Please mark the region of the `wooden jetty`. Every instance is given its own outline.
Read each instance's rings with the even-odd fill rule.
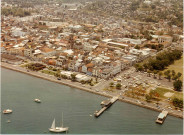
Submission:
[[[156,121],[156,123],[163,124],[163,123],[167,116],[168,112],[169,111],[165,111],[163,110],[159,115]]]
[[[109,99],[105,101],[102,101],[101,104],[102,108],[98,111],[97,110],[94,114],[95,117],[98,117],[107,109],[114,103],[118,100],[118,97],[114,97],[111,99]]]

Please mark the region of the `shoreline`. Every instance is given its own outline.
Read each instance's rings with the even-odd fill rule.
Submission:
[[[17,68],[10,64],[5,63],[1,62],[1,67],[4,68],[19,72],[29,75],[39,78],[53,82],[64,85],[74,88],[75,88],[85,91],[98,95],[110,98],[114,97],[113,96],[108,94],[97,92],[92,89],[87,88],[79,86],[76,85],[71,83],[63,82],[61,80],[57,80],[52,78],[49,78],[43,75],[38,75],[37,72],[33,71],[34,72],[30,71],[32,72],[27,72],[27,70],[23,68],[21,68],[25,70],[23,70],[17,69]],[[134,102],[131,100],[125,99],[126,97],[123,99],[124,98],[119,98],[119,101],[128,103],[139,106],[145,108],[149,109],[159,112],[163,111],[161,109],[157,109],[157,108],[146,105],[143,105],[136,102]],[[183,119],[183,115],[181,115],[170,112],[167,114],[178,118],[179,118]],[[22,67],[16,66],[20,68]]]

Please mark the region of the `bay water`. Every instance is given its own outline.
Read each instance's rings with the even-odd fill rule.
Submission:
[[[49,129],[55,117],[56,121],[56,126],[60,126],[62,119],[62,112],[63,114],[63,120],[64,126],[69,127],[69,134],[183,134],[183,120],[172,116],[168,116],[165,121],[163,125],[156,124],[155,121],[160,112],[158,112],[143,108],[130,104],[118,101],[114,104],[98,118],[94,118],[93,114],[95,111],[100,109],[100,103],[107,98],[70,87],[45,80],[10,70],[2,68],[1,71],[1,134],[50,134]],[[2,114],[2,110],[10,108],[14,113],[6,115]],[[38,103],[34,102],[34,98],[39,98],[43,103]],[[6,122],[10,119],[10,123]]]

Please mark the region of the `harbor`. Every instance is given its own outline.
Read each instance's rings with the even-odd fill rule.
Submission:
[[[60,80],[54,79],[56,78],[49,77],[46,75],[42,73],[36,72],[27,72],[27,70],[23,68],[16,66],[6,63],[1,62],[1,67],[12,70],[26,74],[39,78],[47,80],[53,82],[64,85],[74,88],[78,88],[76,89],[86,91],[88,92],[99,95],[110,98],[114,97],[113,96],[109,94],[101,92],[91,89],[78,85],[76,85],[72,83],[62,79],[62,81]],[[145,105],[137,103],[136,101],[131,99],[132,98],[128,99],[127,97],[125,98],[119,98],[119,102],[120,101],[136,105],[142,107],[156,111],[160,112],[162,110],[157,108],[158,107],[154,107],[151,105]],[[176,117],[184,119],[183,118],[183,113],[181,112],[176,112],[178,113],[171,111],[170,110],[168,114]]]
[[[162,126],[154,122],[160,113],[148,109],[142,108],[138,106],[123,102],[118,101],[114,104],[97,119],[90,116],[101,102],[108,98],[102,96],[93,94],[63,85],[55,83],[45,80],[3,68],[2,71],[2,88],[1,92],[2,96],[2,110],[9,108],[13,110],[12,114],[5,115],[1,113],[1,126],[2,134],[34,134],[47,134],[49,133],[48,129],[51,125],[54,118],[56,118],[56,125],[60,125],[60,123],[62,112],[64,113],[64,125],[70,128],[68,134],[86,134],[90,132],[92,134],[134,134],[138,133],[143,134],[183,134],[183,120],[169,115]],[[41,99],[42,103],[38,104],[32,101],[36,98]],[[6,121],[11,121],[9,123]]]

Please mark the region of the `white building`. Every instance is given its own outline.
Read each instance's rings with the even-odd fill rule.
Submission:
[[[124,60],[128,60],[130,62],[130,66],[131,65],[135,64],[137,60],[137,56],[131,55],[127,55],[123,57]]]
[[[33,53],[33,50],[31,49],[24,49],[24,56],[27,57],[32,57],[33,55],[32,51]]]
[[[173,39],[171,36],[167,35],[163,35],[158,37],[158,42],[161,43],[168,42],[169,44],[172,43],[172,39]]]
[[[15,37],[19,37],[27,35],[25,34],[27,33],[23,32],[21,28],[19,28],[13,27],[12,30],[12,36]]]
[[[63,75],[67,76],[67,78],[71,78],[71,76],[72,72],[66,71],[61,71],[60,74]]]
[[[74,52],[70,49],[71,50],[66,50],[62,52],[69,54],[67,55],[72,55]]]
[[[87,42],[84,42],[83,45],[83,49],[86,51],[91,51],[97,47],[99,45],[92,45]]]
[[[116,63],[117,64],[113,65],[113,69],[111,74],[114,75],[115,75],[121,72],[121,63],[120,62],[116,62]]]
[[[76,80],[79,82],[83,80],[84,81],[89,81],[91,78],[85,75],[77,74],[76,76]]]

